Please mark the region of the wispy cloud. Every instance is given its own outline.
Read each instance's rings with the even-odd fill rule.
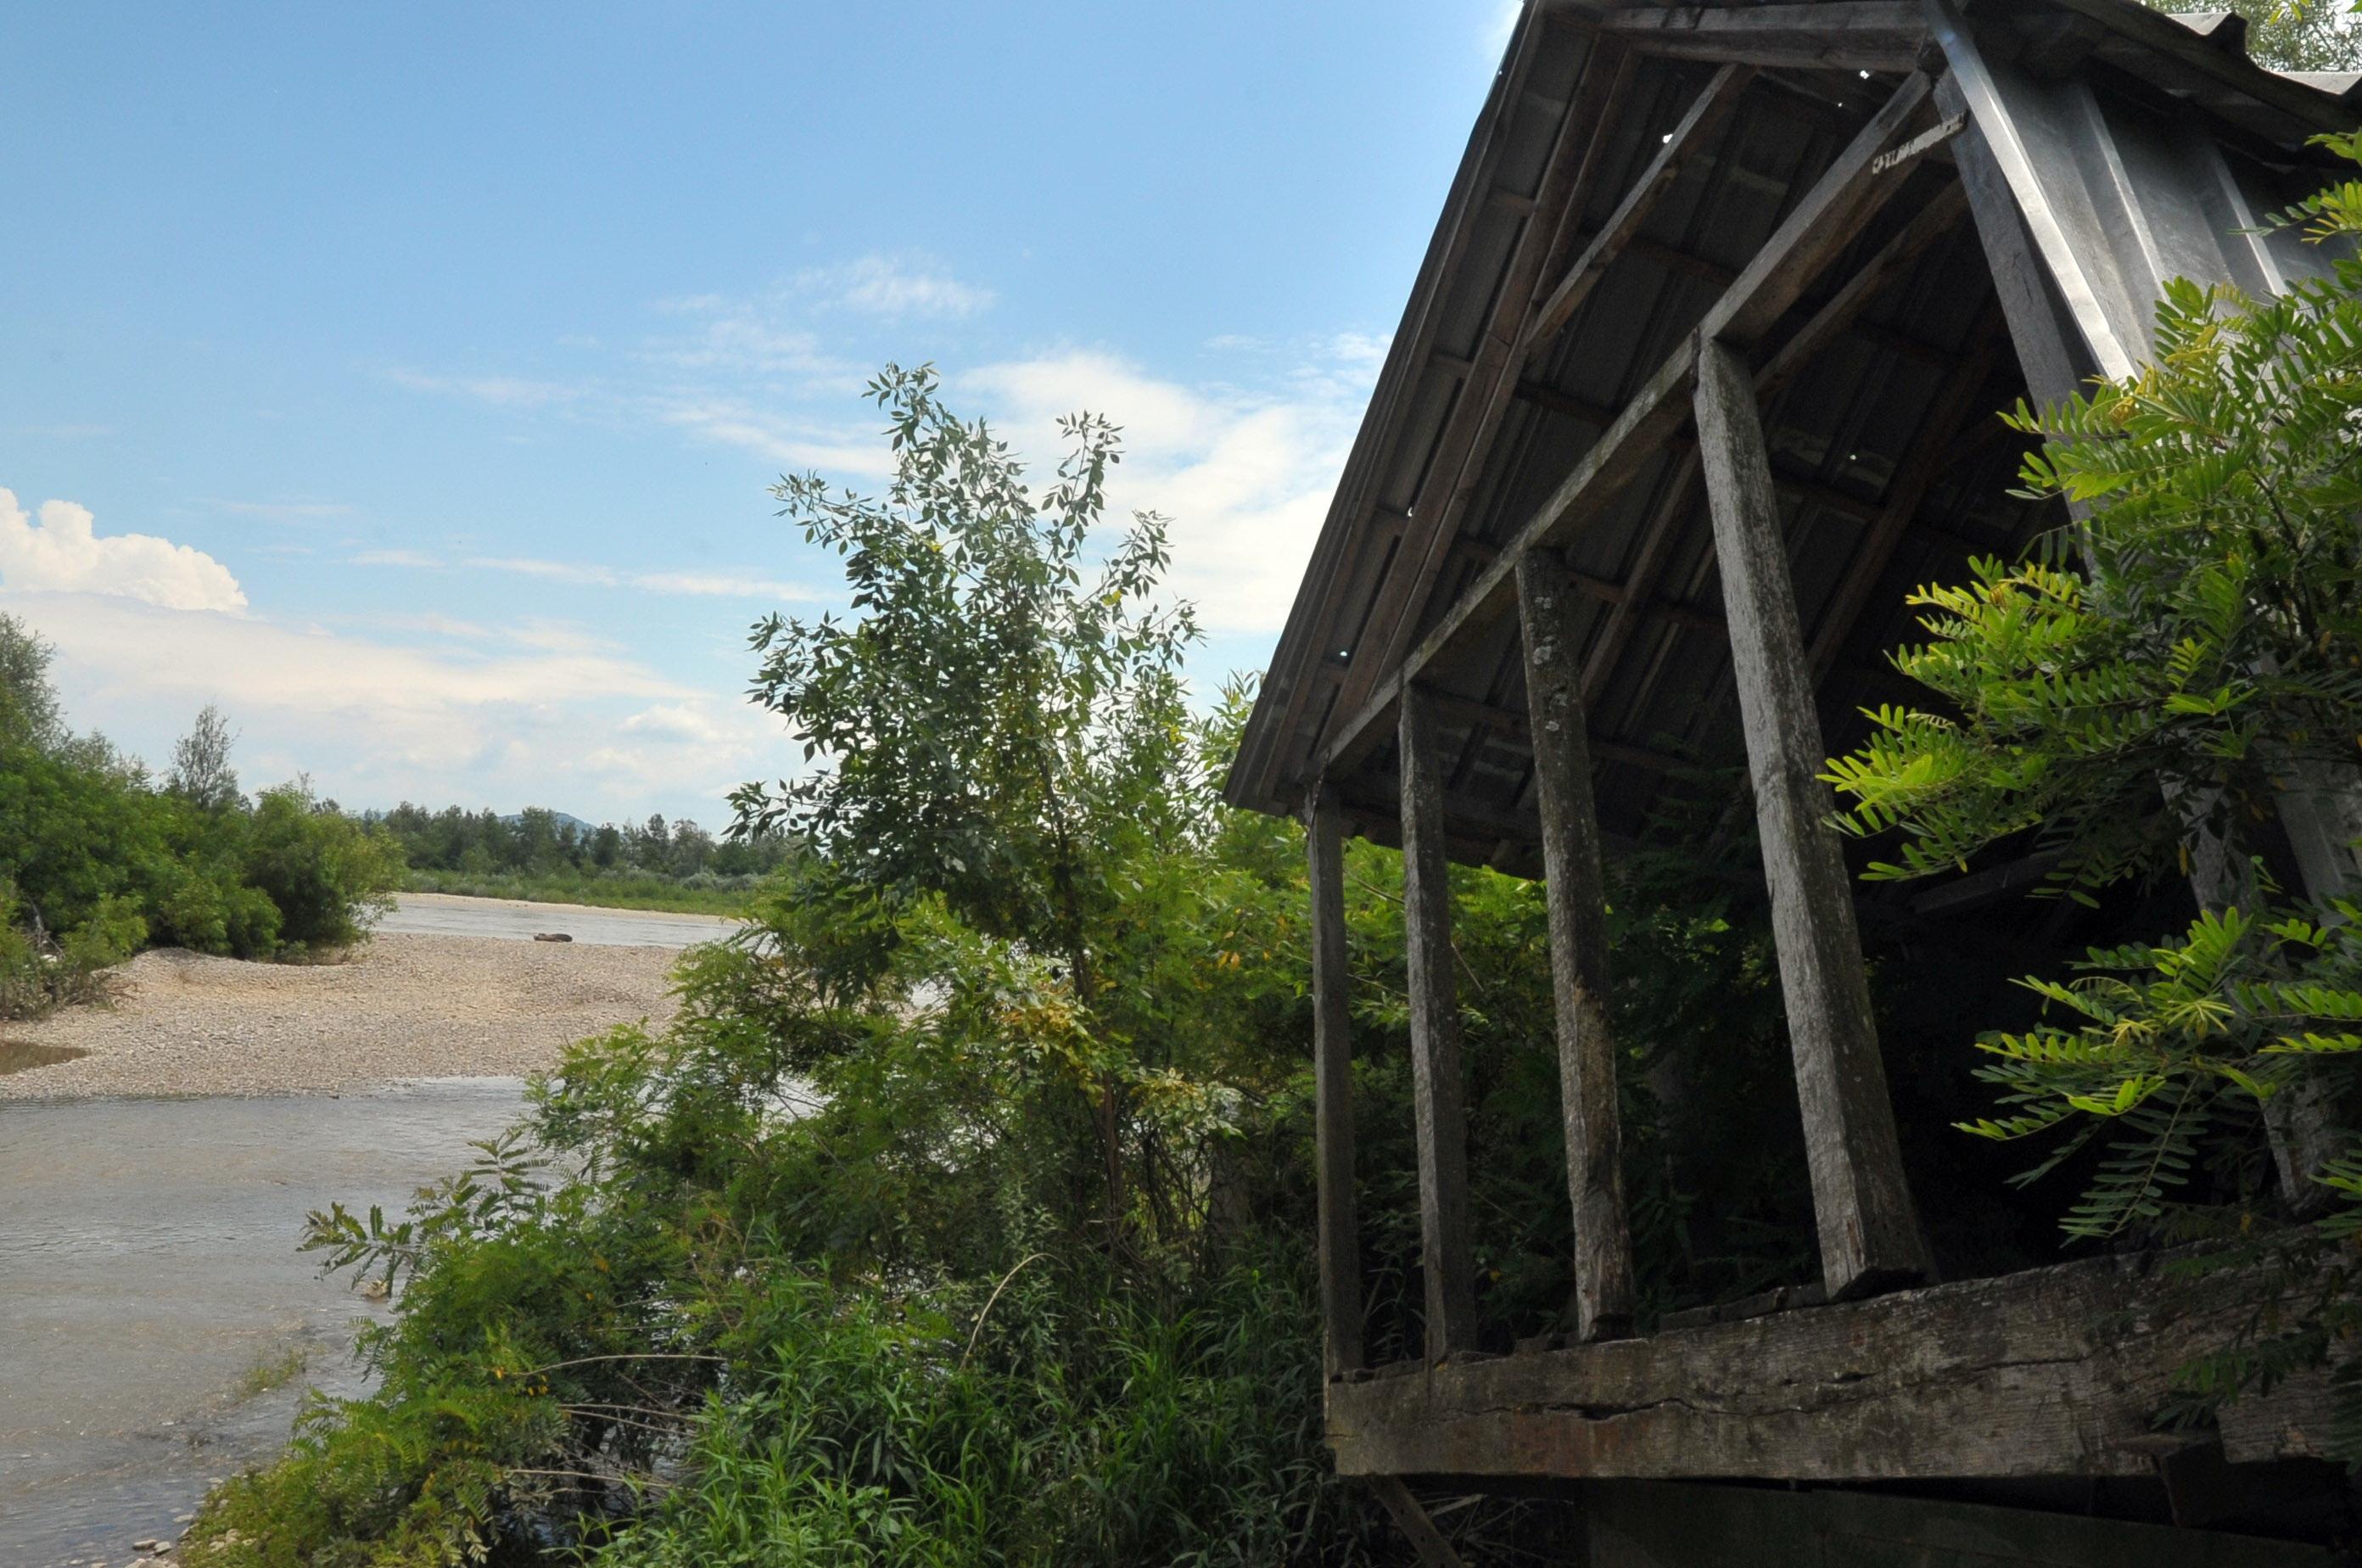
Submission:
[[[1069,350],[993,365],[958,378],[954,391],[983,402],[1028,449],[1046,458],[1056,416],[1079,410],[1104,414],[1123,427],[1127,456],[1110,482],[1110,508],[1119,515],[1131,509],[1154,510],[1169,518],[1174,590],[1197,603],[1201,622],[1213,630],[1254,633],[1274,631],[1283,621],[1327,508],[1375,370],[1370,339],[1351,337],[1310,346],[1268,379],[1268,390],[1196,386],[1156,376],[1119,355],[1094,349]]]
[[[593,634],[546,621],[491,629],[430,614],[397,619],[389,636],[288,626],[260,616],[166,607],[116,594],[7,591],[0,602],[59,648],[55,670],[71,714],[102,715],[115,738],[156,756],[204,701],[221,702],[238,726],[240,772],[257,783],[307,771],[323,791],[353,805],[390,805],[400,800],[496,803],[554,802],[587,815],[628,816],[656,800],[702,799],[699,815],[718,823],[728,789],[748,776],[794,767],[796,756],[775,721],[734,697],[681,683]]]
[[[217,511],[237,515],[249,516],[278,523],[297,523],[320,521],[350,516],[356,509],[348,503],[307,502],[263,502],[215,498],[205,502]]]
[[[1487,57],[1500,56],[1506,49],[1524,6],[1524,0],[1496,0],[1479,39],[1479,47]]]
[[[439,558],[421,552],[405,549],[375,549],[359,552],[349,558],[349,564],[363,566],[382,566],[428,569],[440,569],[444,564]]]
[[[386,373],[396,384],[419,392],[463,395],[476,401],[507,408],[535,410],[578,403],[594,395],[599,389],[590,382],[549,381],[503,375],[466,375],[432,373],[406,368],[396,368]]]
[[[93,513],[83,506],[58,499],[42,502],[36,521],[21,508],[14,492],[0,488],[0,587],[17,592],[69,592],[123,597],[176,609],[241,613],[248,602],[236,577],[214,557],[160,537],[139,534],[98,535]]]
[[[797,290],[829,304],[883,317],[963,317],[980,313],[995,302],[993,291],[957,280],[943,265],[922,257],[898,257],[874,253],[838,267],[807,270],[797,277]]]
[[[511,573],[574,585],[613,588],[656,593],[707,597],[750,598],[799,601],[817,597],[810,589],[789,582],[730,572],[635,571],[587,563],[535,558],[472,557],[463,563],[469,568]]]

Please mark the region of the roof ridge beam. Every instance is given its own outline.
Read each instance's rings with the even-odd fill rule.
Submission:
[[[1638,51],[1665,58],[1717,61],[1763,69],[1834,69],[1899,72],[1914,70],[1931,36],[1925,10],[1907,0],[1838,0],[1835,3],[1771,5],[1741,7],[1638,6],[1607,15],[1596,24],[1603,34],[1622,39]]]

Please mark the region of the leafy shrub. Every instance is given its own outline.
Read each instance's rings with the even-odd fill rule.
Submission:
[[[318,806],[301,781],[246,801],[226,771],[226,730],[212,713],[205,778],[166,790],[94,736],[76,739],[64,734],[45,679],[48,650],[8,617],[0,614],[0,682],[8,683],[6,711],[40,719],[0,723],[0,878],[13,886],[25,926],[54,935],[61,952],[115,953],[114,963],[148,941],[206,953],[256,959],[351,943],[386,904],[403,872],[398,849],[388,835]],[[135,916],[143,929],[127,940]]]
[[[2021,406],[2013,423],[2047,441],[2023,466],[2026,495],[2073,502],[2089,514],[2026,562],[1978,561],[1971,584],[1915,591],[1930,642],[1898,654],[1896,665],[1945,700],[1937,711],[1882,708],[1871,743],[1826,774],[1852,805],[1839,823],[1857,834],[1895,833],[1901,852],[1872,877],[1923,877],[2008,841],[2050,856],[2050,890],[2095,905],[2101,889],[2184,878],[2200,907],[2183,935],[2093,952],[2074,978],[2022,981],[2050,1010],[2031,1028],[1982,1037],[2001,1111],[1967,1124],[1988,1139],[2055,1141],[2026,1181],[2076,1160],[2087,1185],[2063,1222],[2077,1240],[2208,1238],[2225,1244],[2199,1265],[2265,1264],[2253,1338],[2184,1371],[2198,1409],[2306,1366],[2328,1365],[2345,1392],[2335,1452],[2362,1466],[2362,1364],[2346,1342],[2362,1325],[2350,1246],[2362,1222],[2362,958],[2352,845],[2295,861],[2278,829],[2305,801],[2362,796],[2355,719],[2362,711],[2362,481],[2354,473],[2354,419],[2362,376],[2362,184],[2327,189],[2279,220],[2343,248],[2329,273],[2266,301],[2176,281],[2158,305],[2155,363],[2038,414]],[[2362,138],[2326,137],[2341,157],[2362,157]],[[2305,900],[2280,891],[2299,876],[2310,880]]]

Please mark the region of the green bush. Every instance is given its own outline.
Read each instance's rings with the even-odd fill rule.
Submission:
[[[73,738],[63,732],[45,677],[49,651],[7,616],[0,619],[0,879],[14,890],[15,951],[43,949],[51,938],[57,955],[113,964],[149,942],[248,959],[288,955],[352,944],[388,901],[403,871],[392,837],[318,804],[300,781],[244,800],[216,756],[217,787],[198,793],[164,789],[96,737]],[[209,720],[221,745],[226,733],[215,713]]]

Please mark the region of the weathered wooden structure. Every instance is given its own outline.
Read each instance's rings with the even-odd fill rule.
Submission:
[[[1308,820],[1314,908],[1322,1270],[1332,1442],[1344,1470],[1370,1474],[1873,1482],[2151,1475],[2182,1451],[2149,1430],[2166,1357],[2124,1354],[2121,1327],[2150,1309],[2143,1275],[2112,1260],[1959,1285],[1934,1284],[1907,1187],[1856,933],[1853,887],[1816,774],[1892,680],[1880,656],[1905,632],[1904,590],[2015,546],[2047,521],[2006,494],[2019,449],[1991,412],[2140,361],[2159,282],[2180,274],[2268,290],[2322,261],[2292,240],[2246,231],[2322,182],[2307,137],[2356,125],[2356,80],[2279,74],[2251,61],[2236,16],[2168,17],[2127,0],[1893,0],[1677,6],[1529,0],[1449,197],[1228,783],[1234,803]],[[1822,1286],[1636,1341],[1606,985],[1601,863],[1639,829],[1672,760],[1662,736],[1703,756],[1744,756],[1754,789],[1817,1225]],[[1474,1342],[1464,1126],[1445,869],[1451,861],[1489,864],[1547,882],[1579,1326],[1571,1341],[1485,1356]],[[1364,1366],[1339,857],[1348,834],[1404,849],[1426,1349],[1418,1363]],[[2310,1452],[2321,1391],[2293,1387],[2226,1425],[2213,1463]],[[2203,1344],[2224,1320],[2190,1311],[2145,1325],[2153,1351]]]

